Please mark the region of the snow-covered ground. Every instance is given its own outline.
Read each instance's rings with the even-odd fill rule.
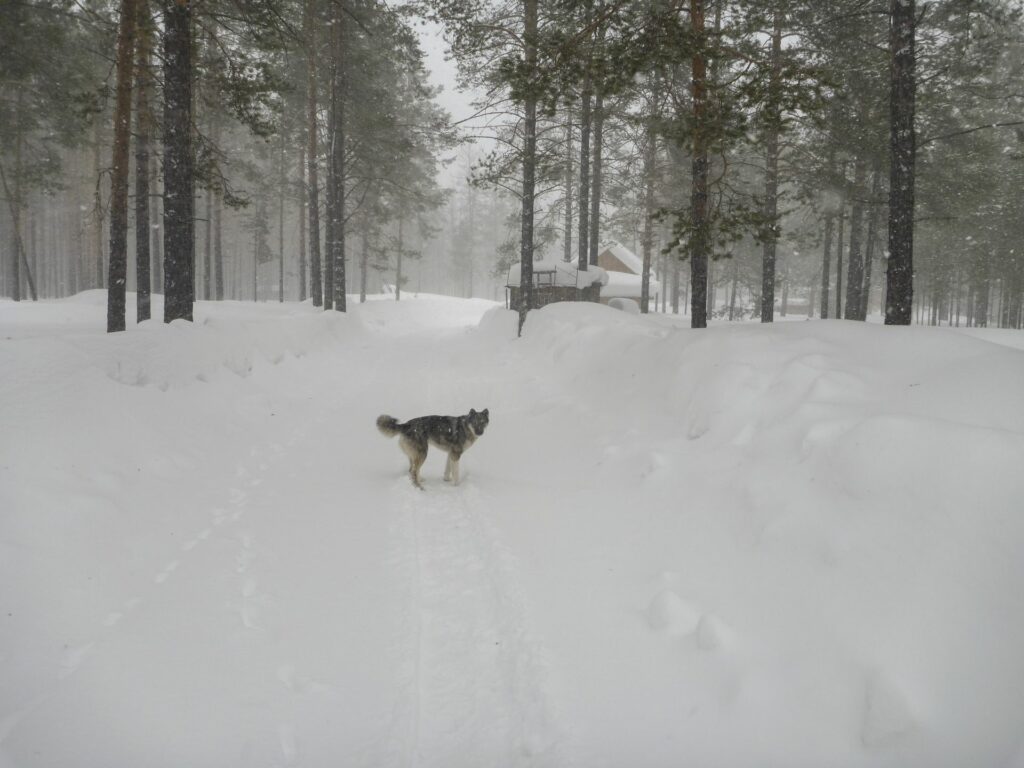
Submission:
[[[1024,351],[1017,335],[816,321],[687,330],[669,318],[633,316],[595,305],[554,305],[531,315],[523,339],[515,339],[515,316],[490,303],[436,297],[370,302],[341,317],[298,305],[197,304],[195,325],[147,323],[111,337],[103,333],[104,295],[91,292],[66,301],[0,305],[0,767],[435,766],[439,768],[537,766],[1024,766]],[[433,451],[424,471],[426,491],[412,488],[397,444],[376,432],[375,417],[464,412],[489,407],[491,427],[463,459],[460,487],[442,483],[443,457]]]

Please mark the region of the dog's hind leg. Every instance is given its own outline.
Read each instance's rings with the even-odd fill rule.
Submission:
[[[418,444],[404,435],[400,440],[400,446],[409,459],[410,464],[409,471],[410,479],[414,486],[422,490],[424,489],[421,481],[419,475],[420,470],[427,456],[427,448]]]
[[[421,490],[425,490],[419,475],[420,470],[426,458],[425,455],[416,458],[411,461],[410,470],[410,477],[414,485]]]

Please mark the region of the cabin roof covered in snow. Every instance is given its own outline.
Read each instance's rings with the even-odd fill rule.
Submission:
[[[643,265],[642,258],[637,255],[617,241],[611,239],[601,247],[601,254],[608,253],[613,256],[634,274],[638,275],[642,273]]]
[[[559,259],[545,259],[533,262],[533,270],[535,277],[535,286],[538,282],[536,275],[546,274],[551,276],[551,281],[547,282],[544,278],[540,278],[540,285],[552,284],[559,287],[574,287],[583,288],[596,283],[606,285],[608,281],[608,273],[603,269],[591,264],[586,271],[579,273],[576,262],[566,262]],[[520,263],[513,263],[509,269],[506,287],[519,287],[521,279]]]

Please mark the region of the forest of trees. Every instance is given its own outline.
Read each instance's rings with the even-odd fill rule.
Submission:
[[[401,288],[497,298],[510,263],[523,263],[522,318],[530,307],[531,264],[542,256],[595,264],[600,244],[613,237],[638,253],[663,283],[658,303],[644,294],[641,310],[688,313],[695,328],[712,318],[773,320],[777,314],[1024,328],[1024,198],[1024,19],[1012,0],[668,0],[411,0],[403,5],[370,0],[10,0],[0,4],[0,291],[13,299],[61,297],[97,287],[108,290],[108,331],[125,329],[126,291],[135,290],[138,320],[149,318],[151,293],[164,294],[164,320],[191,319],[195,300],[297,300],[344,312],[347,296]],[[474,108],[473,116],[455,122],[438,104],[425,62],[421,24],[438,24]],[[446,164],[458,183],[442,185]]]

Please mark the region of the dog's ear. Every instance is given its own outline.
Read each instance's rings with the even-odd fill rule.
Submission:
[[[489,413],[488,409],[485,408],[482,412],[483,415],[486,419],[489,415]]]
[[[477,412],[473,409],[471,407],[471,409],[469,413],[470,416],[475,416]]]

